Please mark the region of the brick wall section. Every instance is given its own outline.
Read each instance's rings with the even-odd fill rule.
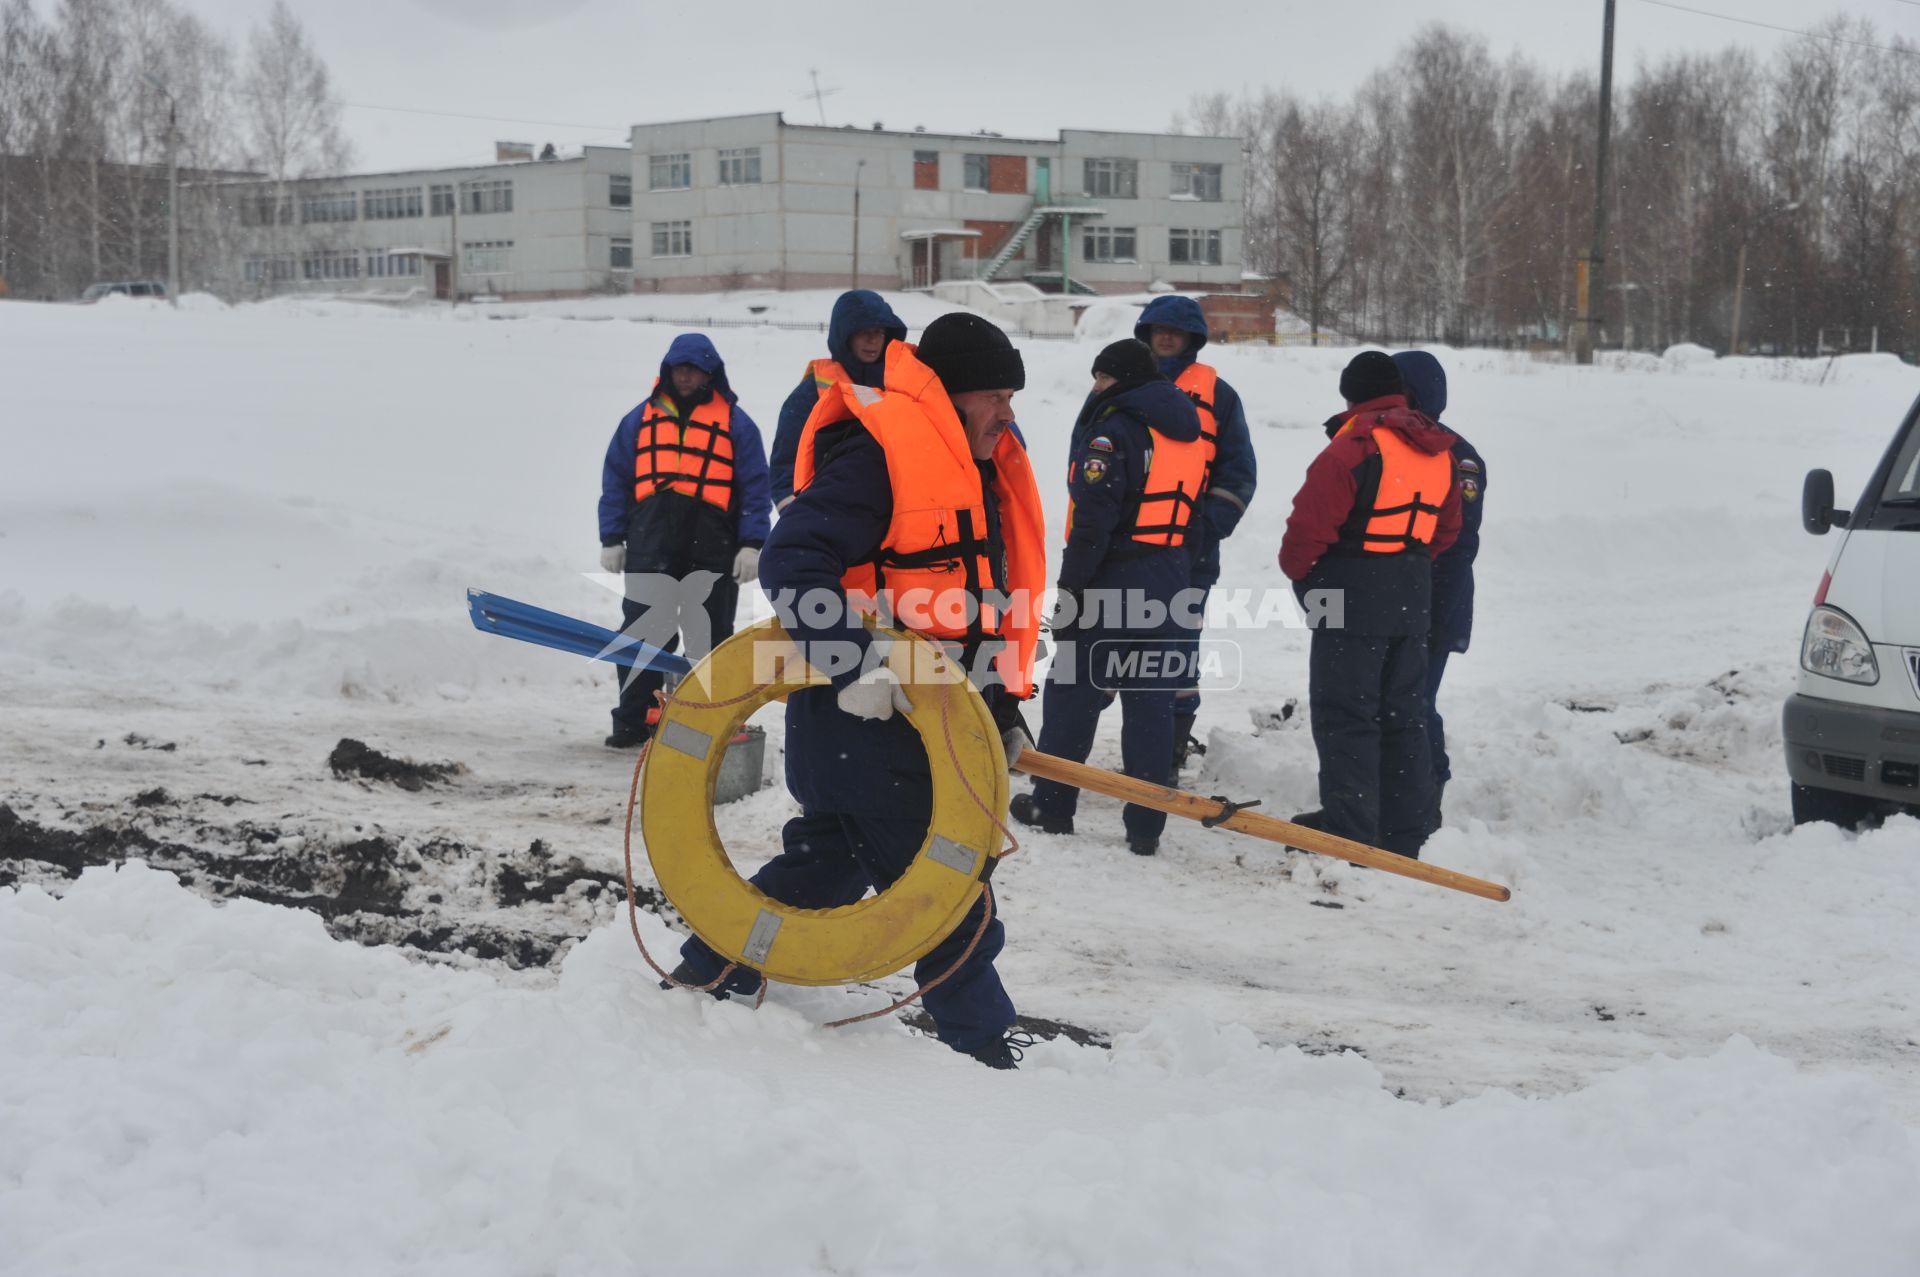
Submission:
[[[1023,156],[988,155],[988,189],[990,193],[1026,194],[1028,189],[1027,176],[1027,159]]]
[[[1209,294],[1198,297],[1212,338],[1225,339],[1271,333],[1274,328],[1271,308],[1264,305],[1262,297]]]
[[[1007,239],[1018,227],[1020,223],[1012,222],[975,220],[969,219],[964,224],[967,229],[981,231],[981,236],[976,245],[976,251],[983,262],[996,254]],[[1011,260],[1024,261],[1033,242],[1031,238]]]

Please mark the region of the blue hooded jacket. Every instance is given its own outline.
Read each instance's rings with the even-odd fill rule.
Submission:
[[[1462,524],[1457,542],[1432,563],[1431,638],[1454,652],[1467,652],[1472,628],[1474,593],[1474,563],[1479,547],[1486,478],[1484,461],[1470,443],[1450,423],[1447,428],[1458,440],[1452,449],[1461,497]],[[1427,351],[1408,351],[1392,355],[1407,388],[1410,405],[1437,422],[1441,421],[1448,402],[1447,381],[1443,366]]]
[[[671,394],[670,369],[677,364],[690,364],[708,373],[712,381],[693,402],[703,402],[712,394],[722,395],[733,408],[729,430],[734,452],[734,495],[727,517],[729,547],[702,547],[709,562],[694,566],[717,566],[723,548],[727,568],[738,547],[763,545],[771,525],[771,498],[768,485],[768,469],[759,428],[740,406],[728,380],[724,363],[710,340],[704,334],[684,333],[674,337],[659,368],[660,394]],[[602,491],[598,510],[601,545],[628,543],[631,563],[635,539],[674,541],[668,519],[636,520],[635,515],[647,505],[664,504],[658,496],[645,504],[634,501],[634,470],[638,433],[645,406],[644,401],[623,417],[612,437],[603,462]],[[680,556],[663,549],[662,571],[688,570],[672,561]]]
[[[1242,402],[1234,388],[1223,379],[1216,381],[1215,417],[1218,431],[1216,455],[1206,498],[1201,502],[1201,527],[1191,546],[1192,585],[1209,588],[1220,578],[1219,543],[1232,534],[1252,500],[1257,484],[1257,466]],[[1178,328],[1196,338],[1184,355],[1156,361],[1169,381],[1176,380],[1195,359],[1210,337],[1202,307],[1191,298],[1174,294],[1157,297],[1144,308],[1133,333],[1139,340],[1150,343],[1150,329],[1157,325]]]
[[[908,330],[879,293],[858,288],[842,293],[833,304],[828,331],[828,354],[844,368],[855,383],[876,388],[882,384],[884,357],[869,364],[854,360],[849,344],[854,333],[875,327],[883,329],[891,341],[904,341]],[[818,399],[819,391],[809,368],[781,407],[770,457],[773,502],[779,507],[793,495],[793,473],[801,432]]]

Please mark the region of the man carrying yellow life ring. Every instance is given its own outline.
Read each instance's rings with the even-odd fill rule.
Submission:
[[[803,812],[783,829],[783,851],[750,879],[767,896],[797,908],[831,908],[894,883],[918,853],[931,817],[932,791],[927,753],[905,715],[912,694],[881,661],[857,612],[877,609],[889,623],[939,641],[958,658],[986,699],[1002,732],[1030,745],[1018,704],[1031,694],[1039,606],[1047,578],[1040,500],[1025,446],[1012,426],[1011,398],[1025,383],[1023,362],[1003,332],[978,316],[956,312],[930,323],[917,347],[896,341],[886,347],[885,390],[845,382],[835,386],[806,425],[795,458],[795,498],[771,533],[760,563],[761,580],[785,629],[833,685],[795,691],[787,703],[786,781]],[[923,998],[942,1042],[995,1068],[1012,1068],[1020,1055],[1013,1006],[992,963],[1005,941],[1000,917],[980,926],[991,897],[986,895],[914,969],[921,985],[945,975]],[[726,961],[696,937],[685,942],[675,979],[702,986],[717,978]],[[742,969],[714,994],[755,992],[761,976]]]

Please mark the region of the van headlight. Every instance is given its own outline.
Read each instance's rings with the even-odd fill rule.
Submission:
[[[1879,677],[1877,663],[1867,637],[1858,625],[1843,613],[1833,608],[1823,606],[1813,609],[1806,627],[1801,656],[1801,667],[1810,673],[1853,683],[1871,685],[1877,683]]]

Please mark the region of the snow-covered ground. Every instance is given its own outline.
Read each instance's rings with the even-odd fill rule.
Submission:
[[[601,749],[611,682],[604,668],[472,632],[462,598],[468,585],[611,621],[615,600],[593,580],[598,463],[614,423],[647,388],[671,328],[591,318],[815,318],[830,293],[394,311],[312,301],[235,308],[0,306],[0,1035],[0,1273],[750,1272],[1909,1273],[1920,1271],[1920,820],[1857,836],[1789,825],[1777,719],[1828,543],[1798,530],[1800,476],[1821,465],[1857,491],[1920,380],[1890,357],[1802,363],[1637,357],[1586,370],[1485,352],[1447,352],[1455,424],[1488,458],[1490,490],[1475,639],[1442,692],[1457,775],[1428,861],[1512,884],[1498,905],[1175,822],[1156,860],[1127,855],[1113,805],[1088,799],[1076,838],[1036,836],[995,875],[1010,937],[1001,970],[1022,1011],[1105,1034],[1111,1048],[1047,1041],[1015,1075],[991,1073],[888,1020],[837,1032],[816,1026],[879,1002],[880,990],[776,989],[762,1010],[658,992],[612,899],[631,758]],[[1248,404],[1264,487],[1226,558],[1226,588],[1276,588],[1278,534],[1349,351],[1239,347],[1212,353]],[[1289,814],[1313,803],[1314,757],[1302,723],[1270,712],[1305,691],[1305,633],[1243,630],[1244,684],[1207,697],[1208,764],[1188,785]],[[1018,411],[1045,478],[1057,477],[1094,346],[1032,342]],[[768,429],[819,334],[715,327],[743,405]],[[334,777],[326,758],[341,738],[464,770],[418,792]],[[738,862],[768,855],[793,804],[773,786],[719,814]],[[212,896],[237,883],[329,914]],[[939,308],[906,296],[893,302],[916,327]],[[670,948],[667,925],[642,912],[649,944]],[[1092,761],[1117,764],[1117,717]]]

